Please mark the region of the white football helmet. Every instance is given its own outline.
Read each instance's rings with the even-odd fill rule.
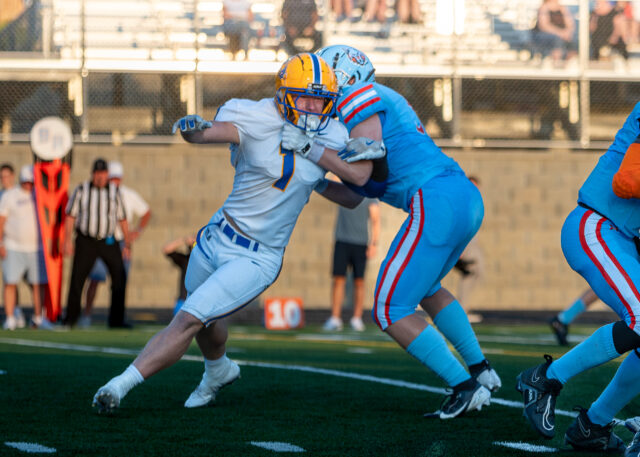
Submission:
[[[339,88],[359,82],[375,81],[375,69],[367,56],[362,52],[350,46],[344,45],[332,45],[320,49],[315,53],[326,61],[335,73]]]

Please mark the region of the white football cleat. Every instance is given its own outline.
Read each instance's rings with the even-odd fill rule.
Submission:
[[[223,387],[232,383],[240,377],[240,367],[233,361],[228,358],[226,364],[212,376],[207,376],[206,370],[198,387],[193,391],[183,405],[187,408],[192,408],[204,406],[215,400],[217,392]]]
[[[108,384],[99,389],[93,398],[92,407],[96,407],[98,414],[102,414],[104,413],[109,414],[119,407],[120,401],[120,396],[116,389]]]
[[[343,323],[341,319],[332,316],[327,320],[323,326],[323,330],[326,331],[338,331],[343,329]]]
[[[490,366],[489,362],[485,359],[479,364],[473,366],[471,375],[482,385],[493,393],[497,392],[502,386],[501,380],[496,371]]]

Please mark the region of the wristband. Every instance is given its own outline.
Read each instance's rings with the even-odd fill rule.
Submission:
[[[306,158],[317,164],[321,158],[324,152],[325,146],[319,143],[315,142],[313,142],[308,153],[306,154]]]

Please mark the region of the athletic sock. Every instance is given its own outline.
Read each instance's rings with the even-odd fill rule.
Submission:
[[[442,334],[450,341],[468,366],[477,364],[482,362],[485,358],[480,347],[476,336],[469,322],[468,317],[462,307],[456,299],[437,314],[432,320]]]
[[[212,360],[204,358],[205,372],[207,377],[211,379],[215,378],[216,374],[218,374],[221,368],[227,363],[228,359],[226,353],[218,359]]]
[[[573,376],[594,367],[614,359],[621,355],[616,351],[613,339],[612,330],[614,324],[611,323],[596,330],[591,336],[558,359],[552,362],[547,371],[547,377],[553,379],[559,380],[563,385]]]
[[[413,340],[406,350],[410,354],[423,364],[432,370],[446,382],[450,386],[455,386],[469,379],[470,375],[465,370],[458,360],[454,356],[449,349],[444,339],[432,326],[428,326]]]
[[[121,375],[115,377],[108,382],[107,386],[110,386],[116,389],[121,399],[134,387],[144,381],[143,377],[135,366],[131,363]]]
[[[578,298],[570,307],[559,313],[557,317],[559,321],[563,324],[568,325],[580,314],[586,310],[586,306],[581,298]]]
[[[588,411],[588,415],[591,421],[599,425],[606,425],[612,421],[616,414],[634,398],[640,393],[640,359],[636,351],[632,351],[621,364],[612,380],[596,401],[594,401]]]

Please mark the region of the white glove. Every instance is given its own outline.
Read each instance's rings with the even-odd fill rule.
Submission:
[[[300,154],[304,157],[306,157],[311,149],[311,146],[313,142],[313,136],[309,136],[305,131],[289,123],[285,122],[282,135],[282,148],[293,151]]]
[[[179,128],[181,132],[186,132],[201,131],[206,129],[212,127],[212,122],[204,120],[201,116],[197,115],[187,115],[177,121],[173,124],[172,130],[172,134],[175,134],[178,128]]]
[[[349,139],[345,148],[337,154],[340,158],[348,163],[364,160],[372,160],[381,158],[386,155],[386,148],[382,141],[377,141],[364,137],[355,138]]]

